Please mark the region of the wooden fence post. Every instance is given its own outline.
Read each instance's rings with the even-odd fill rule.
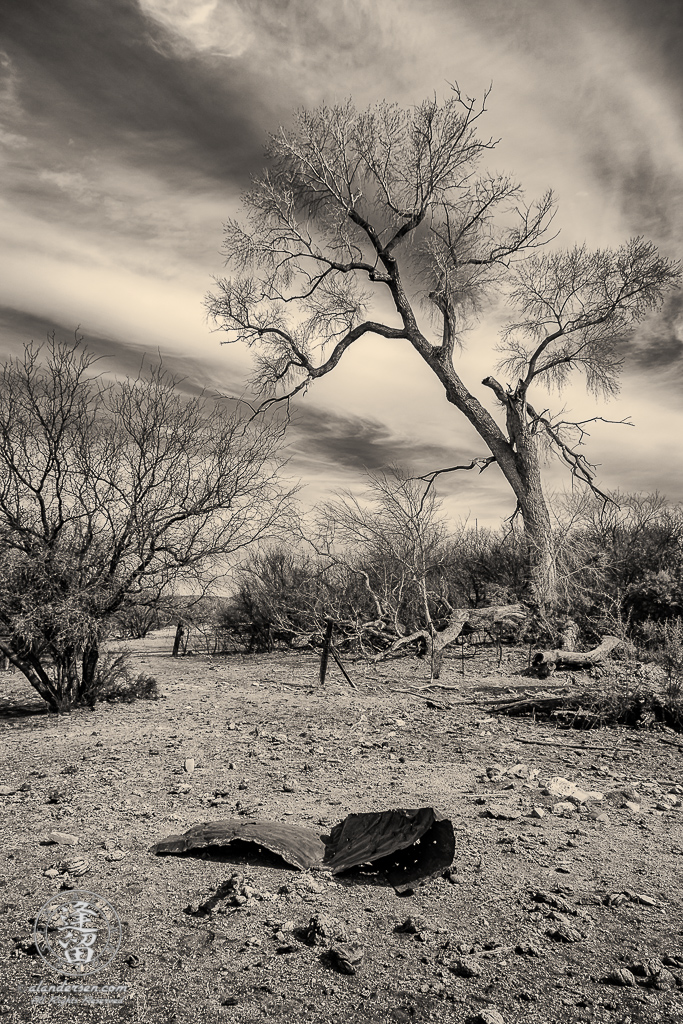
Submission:
[[[331,644],[334,625],[334,621],[328,618],[326,621],[326,629],[321,656],[319,682],[324,686],[326,674]]]
[[[173,648],[172,657],[176,658],[179,656],[181,643],[185,632],[185,625],[182,620],[178,622]]]

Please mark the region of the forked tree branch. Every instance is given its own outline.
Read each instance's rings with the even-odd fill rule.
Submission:
[[[610,503],[616,504],[613,498],[600,489],[595,482],[596,465],[589,462],[584,455],[575,449],[583,443],[583,438],[589,433],[584,429],[586,424],[598,421],[618,425],[634,426],[630,419],[610,420],[600,416],[593,417],[580,421],[561,421],[553,423],[545,412],[540,414],[527,402],[527,410],[534,428],[541,427],[564,462],[570,469],[572,477],[580,479],[606,505]],[[562,439],[560,432],[563,428],[579,430],[579,439],[575,448]]]
[[[481,474],[491,464],[497,461],[494,455],[484,457],[479,457],[472,460],[470,464],[443,468],[414,478],[427,483],[419,507],[420,514],[423,509],[425,500],[437,477],[443,474],[459,471],[468,471],[478,467]]]

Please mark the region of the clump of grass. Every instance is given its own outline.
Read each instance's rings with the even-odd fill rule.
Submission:
[[[97,699],[112,702],[132,703],[137,700],[156,700],[160,698],[160,694],[156,677],[142,673],[134,676],[130,667],[128,655],[124,653],[119,655],[105,654],[98,665],[96,690]]]
[[[157,679],[153,676],[141,673],[137,677],[121,681],[106,690],[103,694],[103,698],[111,702],[119,701],[129,703],[139,700],[157,700],[160,696]]]

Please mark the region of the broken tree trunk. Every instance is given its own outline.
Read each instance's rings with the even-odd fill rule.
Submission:
[[[454,609],[446,628],[432,635],[426,630],[420,630],[398,639],[385,651],[380,652],[373,660],[379,662],[403,647],[422,638],[431,646],[432,653],[433,677],[438,679],[444,650],[458,638],[466,626],[472,631],[484,630],[491,631],[495,626],[505,622],[519,622],[527,616],[525,605],[519,604],[486,607],[477,609]]]
[[[468,619],[468,611],[464,609],[455,611],[446,629],[435,634],[432,638],[432,645],[431,660],[432,670],[431,675],[433,679],[439,679],[445,649],[448,645],[456,640],[461,633]]]
[[[533,656],[530,672],[542,678],[546,678],[557,669],[589,669],[605,660],[610,653],[622,645],[624,641],[616,636],[605,636],[599,646],[588,652],[578,652],[562,650],[539,651]]]

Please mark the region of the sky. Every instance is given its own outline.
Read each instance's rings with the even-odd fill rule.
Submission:
[[[683,253],[683,5],[672,0],[300,0],[2,0],[0,21],[0,359],[54,332],[67,340],[77,330],[117,373],[135,373],[146,353],[184,377],[186,387],[244,394],[251,354],[222,340],[205,318],[203,301],[214,276],[223,274],[222,224],[240,210],[240,194],[264,166],[267,133],[288,122],[296,108],[353,99],[359,108],[384,99],[406,106],[446,93],[454,80],[471,96],[493,86],[483,131],[501,140],[487,165],[514,175],[531,199],[552,186],[560,201],[558,245],[616,246],[633,235],[646,235],[674,260]],[[318,383],[293,408],[289,470],[302,482],[301,499],[311,507],[339,489],[363,490],[365,473],[400,465],[418,475],[488,453],[412,350],[372,338],[349,351],[336,372]],[[594,423],[585,447],[604,490],[662,492],[683,500],[683,298],[680,292],[628,342],[620,396],[606,404],[587,397],[580,381],[547,404],[574,417],[632,418],[633,427]],[[439,478],[448,515],[497,527],[515,503],[495,465],[482,474],[461,473]],[[472,335],[458,365],[467,386],[496,413],[493,395],[479,383],[495,366],[496,325],[483,323]],[[546,488],[552,495],[572,485],[558,463],[546,465]]]

